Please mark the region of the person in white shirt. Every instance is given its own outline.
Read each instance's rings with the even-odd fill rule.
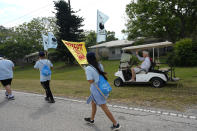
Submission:
[[[151,62],[149,57],[149,53],[146,51],[141,52],[143,53],[143,57],[141,57],[138,55],[138,51],[136,51],[137,57],[140,61],[143,61],[141,65],[134,68],[131,68],[132,74],[132,79],[129,81],[135,81],[136,77],[136,74],[142,71],[143,70],[147,72],[148,72],[149,69],[151,65]]]
[[[13,78],[13,73],[14,63],[12,61],[5,59],[3,55],[0,55],[0,81],[5,88],[6,90],[5,94],[9,100],[13,100],[14,99],[14,95],[12,95],[11,87],[11,83]]]
[[[45,77],[42,73],[42,69],[43,69],[45,65],[48,66],[49,70],[53,67],[53,65],[50,60],[46,59],[45,57],[45,53],[43,52],[39,52],[39,58],[40,58],[36,63],[34,66],[35,69],[39,69],[40,71],[40,81],[42,86],[45,90],[46,91],[46,95],[45,100],[49,102],[50,103],[55,103],[52,93],[50,89],[50,86],[51,74],[50,74],[46,76]]]

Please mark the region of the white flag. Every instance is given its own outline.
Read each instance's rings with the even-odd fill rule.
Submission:
[[[47,36],[43,34],[42,35],[43,42],[44,50],[46,50],[47,52],[48,48],[48,36]]]
[[[105,25],[104,25],[109,18],[109,17],[98,10],[97,11],[97,43],[104,41],[106,41],[106,36]]]
[[[53,33],[52,32],[48,32],[48,48],[57,48],[57,40]]]

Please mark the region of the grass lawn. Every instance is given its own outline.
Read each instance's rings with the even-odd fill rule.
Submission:
[[[176,75],[182,79],[179,83],[169,83],[163,88],[153,88],[148,85],[134,85],[122,87],[118,88],[113,86],[113,81],[115,78],[114,73],[118,70],[119,62],[117,61],[102,61],[106,72],[108,72],[108,77],[113,89],[111,95],[110,93],[109,101],[112,102],[127,104],[131,106],[144,106],[160,108],[171,109],[180,111],[184,111],[187,108],[197,104],[197,67],[193,68],[176,68]],[[88,97],[90,93],[89,90],[89,85],[85,78],[85,74],[81,67],[77,66],[66,66],[60,62],[54,64],[54,69],[52,73],[51,89],[55,96],[61,96],[79,98],[84,98]],[[15,90],[30,92],[39,93],[45,93],[39,83],[39,72],[33,69],[33,65],[27,66],[23,68],[19,67],[16,67],[14,77],[12,88]]]

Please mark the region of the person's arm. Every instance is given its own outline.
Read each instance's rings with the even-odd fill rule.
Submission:
[[[39,69],[39,65],[38,60],[34,66],[34,69]]]
[[[53,69],[53,65],[50,60],[50,65],[51,71]]]
[[[94,83],[94,80],[88,80],[89,84],[90,84]]]
[[[87,80],[89,84],[90,84],[94,83],[94,79],[91,71],[89,68],[86,68],[85,71]]]
[[[14,70],[15,65],[14,64],[11,60],[12,71],[13,70]]]
[[[136,55],[138,59],[138,60],[143,61],[146,59],[144,57],[140,57],[138,53],[138,51],[136,51]]]

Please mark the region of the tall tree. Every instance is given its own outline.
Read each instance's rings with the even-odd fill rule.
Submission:
[[[197,25],[197,1],[195,0],[138,0],[137,2],[135,1],[131,1],[131,3],[127,5],[126,10],[127,16],[128,14],[127,30],[122,31],[128,34],[128,39],[130,39],[143,36],[144,37],[161,37],[169,40],[175,42],[175,41],[185,37],[191,37],[191,35],[196,33]]]
[[[57,24],[59,31],[57,34],[58,44],[58,48],[59,56],[65,60],[67,60],[71,65],[75,61],[74,57],[72,55],[64,45],[63,46],[62,40],[72,41],[76,41],[77,42],[82,41],[84,37],[83,33],[83,29],[80,28],[84,25],[81,23],[85,20],[81,17],[76,15],[77,12],[72,9],[69,3],[71,1],[67,2],[63,0],[58,0],[60,1],[54,2],[55,5]]]

